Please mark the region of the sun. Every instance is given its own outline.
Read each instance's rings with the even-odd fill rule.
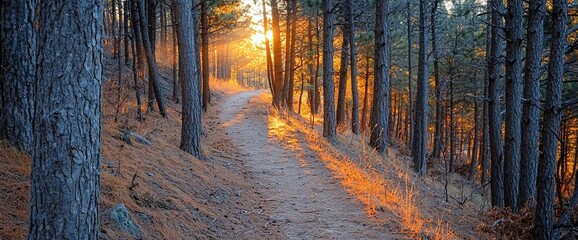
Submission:
[[[253,44],[257,46],[262,45],[264,44],[266,39],[268,39],[270,42],[272,38],[272,33],[271,31],[267,31],[266,35],[261,32],[254,33],[251,37],[251,40]]]

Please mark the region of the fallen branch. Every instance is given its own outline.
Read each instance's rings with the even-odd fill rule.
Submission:
[[[138,186],[138,183],[136,183],[137,172],[136,174],[135,172],[132,178],[131,183],[128,189],[131,191],[137,186]]]

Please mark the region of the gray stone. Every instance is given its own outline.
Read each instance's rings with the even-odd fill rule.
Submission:
[[[110,216],[118,228],[119,228],[130,235],[135,238],[140,238],[142,237],[140,229],[134,222],[131,217],[128,210],[124,204],[117,204],[112,208],[110,212]]]

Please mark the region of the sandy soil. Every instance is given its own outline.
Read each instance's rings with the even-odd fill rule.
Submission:
[[[305,145],[296,141],[289,141],[289,144],[278,144],[281,140],[291,133],[279,128],[275,123],[270,120],[263,98],[259,97],[265,91],[251,91],[239,93],[228,98],[222,104],[222,111],[219,115],[220,122],[232,140],[236,148],[241,149],[246,157],[245,163],[256,178],[255,184],[263,191],[264,199],[271,207],[270,214],[274,223],[280,224],[284,236],[289,239],[391,239],[404,238],[404,236],[388,233],[387,228],[371,220],[365,211],[363,205],[347,192],[320,160],[315,158],[304,149]]]

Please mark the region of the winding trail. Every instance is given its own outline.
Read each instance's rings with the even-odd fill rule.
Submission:
[[[392,234],[381,224],[377,223],[365,212],[364,207],[355,197],[348,193],[322,162],[313,155],[304,141],[300,141],[296,134],[304,134],[283,130],[283,124],[270,119],[266,105],[259,95],[267,93],[263,90],[244,92],[228,97],[223,103],[219,118],[225,131],[231,139],[233,144],[242,151],[246,158],[245,163],[255,177],[255,188],[262,192],[271,209],[271,220],[281,226],[284,236],[288,239],[394,239],[405,238],[401,235]]]

